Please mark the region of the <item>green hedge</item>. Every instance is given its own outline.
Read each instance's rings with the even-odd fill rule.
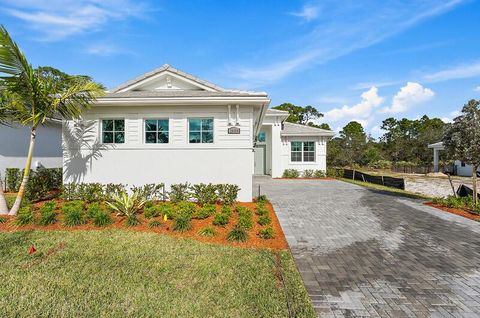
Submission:
[[[51,195],[51,191],[57,190],[62,187],[62,178],[63,180],[62,168],[39,168],[36,170],[31,169],[29,179],[25,193],[25,198],[29,201],[38,201],[47,198]],[[6,168],[7,183],[7,190],[11,192],[16,192],[18,191],[23,178],[23,170],[16,168]]]

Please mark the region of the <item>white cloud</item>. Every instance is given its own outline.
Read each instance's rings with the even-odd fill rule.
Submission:
[[[52,41],[61,40],[69,36],[80,33],[97,30],[109,22],[115,20],[121,20],[130,17],[141,17],[141,14],[145,12],[145,6],[141,3],[135,3],[130,0],[108,0],[104,1],[94,0],[81,0],[77,1],[69,0],[62,1],[58,0],[42,1],[21,0],[17,1],[6,1],[8,4],[4,6],[4,11],[11,16],[21,20],[27,24],[25,25],[43,35],[39,40]]]
[[[291,15],[302,18],[304,20],[308,22],[313,20],[317,18],[318,17],[320,12],[320,8],[319,6],[309,5],[304,5],[301,11],[296,12],[292,12]]]
[[[373,111],[376,107],[380,106],[384,99],[378,95],[378,90],[376,87],[372,87],[361,95],[362,100],[359,103],[352,106],[345,105],[340,108],[334,108],[324,113],[324,117],[322,118],[322,122],[334,122],[343,119],[347,118],[354,119],[354,118],[358,121],[364,121],[368,119],[371,115]]]
[[[480,86],[478,86],[473,90],[479,92],[480,92]]]
[[[305,28],[300,28],[299,34],[291,41],[279,42],[264,51],[263,56],[257,54],[257,65],[239,66],[231,66],[226,69],[229,75],[248,83],[250,87],[265,85],[282,79],[294,72],[321,64],[348,54],[356,50],[371,46],[405,30],[428,18],[447,12],[465,0],[450,0],[446,1],[430,0],[419,1],[411,0],[385,2],[380,5],[374,0],[368,0],[362,1],[362,5],[358,5],[354,2],[348,2],[333,0],[323,0],[322,5],[322,16],[335,18],[316,19],[316,23],[310,32],[305,34]]]
[[[381,128],[379,125],[375,125],[370,131],[371,135],[375,138],[378,138],[383,135],[386,131],[382,129]]]
[[[431,89],[425,88],[419,83],[408,82],[405,86],[401,88],[399,92],[397,92],[393,98],[391,106],[384,108],[381,112],[388,113],[400,113],[404,112],[408,110],[412,107],[419,104],[427,101],[431,99],[434,95],[434,93]]]
[[[445,69],[434,73],[428,74],[423,77],[424,81],[429,82],[438,82],[456,79],[470,78],[473,77],[480,76],[480,62],[475,62],[473,63],[460,65]]]

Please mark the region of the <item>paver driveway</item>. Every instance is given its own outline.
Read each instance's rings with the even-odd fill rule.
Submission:
[[[339,181],[277,180],[262,178],[255,180],[274,205],[299,269],[318,315],[324,317],[356,317],[360,316],[401,317],[480,317],[480,223],[428,207],[415,200],[401,198]]]

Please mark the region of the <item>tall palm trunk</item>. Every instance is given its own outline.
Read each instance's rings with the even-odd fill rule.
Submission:
[[[0,174],[0,215],[3,215],[8,214],[8,209],[5,198],[3,190],[3,184],[2,179]]]
[[[473,202],[475,206],[478,200],[477,191],[477,172],[478,166],[472,165],[472,173],[473,197]]]
[[[27,160],[25,166],[23,178],[14,204],[10,210],[9,215],[16,215],[20,207],[26,188],[29,179],[34,148],[35,144],[36,134],[36,127],[34,126],[31,130],[29,150],[28,151]]]

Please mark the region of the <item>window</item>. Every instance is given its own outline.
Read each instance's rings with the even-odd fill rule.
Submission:
[[[264,131],[260,131],[260,133],[259,133],[257,138],[258,142],[265,142],[266,138],[266,135]]]
[[[145,143],[169,143],[169,119],[149,119],[145,121]]]
[[[465,162],[461,161],[461,167],[465,167],[466,166]]]
[[[213,143],[213,118],[189,118],[189,143]]]
[[[102,122],[102,143],[106,143],[106,144],[110,143],[123,144],[125,141],[125,119],[103,119]]]
[[[315,162],[315,144],[314,142],[310,142],[292,141],[291,144],[291,161],[294,162]]]

